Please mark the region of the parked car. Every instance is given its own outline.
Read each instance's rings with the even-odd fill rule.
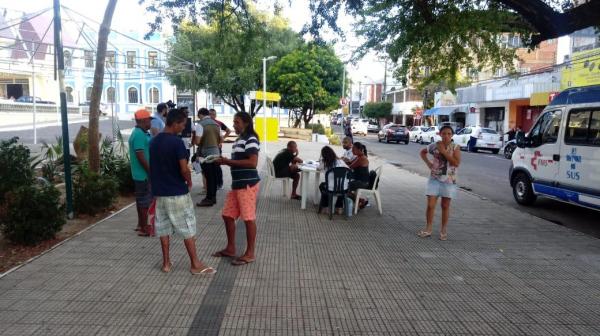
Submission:
[[[83,102],[85,103],[80,103],[79,106],[81,108],[81,112],[84,114],[89,114],[90,110],[90,102]],[[109,109],[107,105],[103,103],[100,103],[100,114],[105,115],[106,115],[106,112],[110,110]]]
[[[365,136],[367,135],[368,131],[368,120],[366,119],[360,119],[350,124],[352,125],[351,126],[352,132],[354,134],[361,134]]]
[[[378,133],[380,129],[379,124],[376,120],[370,120],[368,123],[368,132],[377,133]]]
[[[420,136],[421,136],[423,132],[428,131],[426,130],[430,127],[424,126],[414,126],[410,129],[409,133],[410,141],[416,142],[420,142]]]
[[[419,137],[419,142],[423,144],[428,143],[428,144],[433,143],[437,141],[441,141],[441,138],[439,134],[439,127],[437,126],[432,126],[427,129],[427,130],[422,132],[422,133]]]
[[[538,196],[542,196],[596,210],[600,209],[600,85],[568,89],[558,94],[541,113],[528,134],[517,132],[516,137],[517,148],[512,155],[512,162],[509,173],[513,195],[517,203],[524,205],[531,205]]]
[[[502,147],[502,137],[496,130],[479,126],[473,127],[468,125],[453,136],[453,141],[463,149],[475,152],[480,149],[492,151],[496,155]],[[470,144],[469,140],[472,136],[477,138],[476,144]]]
[[[22,103],[33,103],[34,99],[34,97],[30,96],[22,96],[15,100],[15,102]],[[36,97],[35,96],[35,100],[36,104],[51,104],[55,105],[55,102],[47,101],[40,99],[42,98]]]
[[[378,141],[380,142],[384,141],[388,143],[393,142],[399,143],[403,142],[408,145],[409,141],[409,132],[408,128],[403,125],[395,124],[387,124],[379,131],[378,136]]]

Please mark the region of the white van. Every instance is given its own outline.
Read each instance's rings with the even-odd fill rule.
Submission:
[[[512,163],[510,171],[510,182],[515,200],[520,204],[527,205],[532,204],[538,196],[547,197],[600,211],[600,85],[565,90],[555,97],[540,115],[527,135],[521,132],[517,133],[517,147],[512,156]]]

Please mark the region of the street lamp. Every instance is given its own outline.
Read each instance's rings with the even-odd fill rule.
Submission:
[[[266,67],[267,61],[273,60],[277,58],[277,56],[270,56],[263,59],[263,106],[264,112],[263,127],[263,131],[264,139],[263,137],[265,154],[267,154],[267,115],[266,110],[267,106],[266,101],[266,91],[267,93],[266,86],[267,88],[266,81]]]

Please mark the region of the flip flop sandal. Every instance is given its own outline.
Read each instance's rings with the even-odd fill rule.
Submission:
[[[256,260],[254,259],[248,259],[250,260],[242,259],[239,258],[234,260],[230,263],[234,266],[241,266],[249,264],[254,262]]]
[[[152,236],[148,233],[145,233],[142,232],[138,233],[138,236],[141,237],[148,237]]]
[[[439,240],[443,241],[447,241],[447,234],[441,234],[440,232]]]
[[[418,234],[419,237],[423,238],[427,238],[431,237],[432,232],[420,231]]]
[[[212,267],[207,267],[199,271],[195,272],[191,270],[190,271],[191,274],[194,275],[211,275],[216,273],[218,271]]]
[[[230,255],[226,254],[222,251],[217,251],[219,252],[216,252],[211,255],[212,257],[221,258],[234,258],[237,256],[233,255]]]

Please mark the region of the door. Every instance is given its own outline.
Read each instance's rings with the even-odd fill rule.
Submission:
[[[534,188],[536,192],[551,194],[551,190],[556,184],[560,161],[560,146],[558,139],[562,116],[562,112],[559,108],[558,110],[547,111],[543,113],[534,125],[529,135],[531,145],[524,151],[526,162],[530,167],[530,172],[532,173]]]
[[[457,137],[458,142],[457,142],[462,148],[466,148],[472,132],[472,128],[471,127],[467,127],[460,131],[460,134],[458,138]]]
[[[600,209],[600,107],[572,109],[568,113],[563,144],[561,148],[561,161],[559,177],[559,183],[561,187],[561,198],[573,202]]]

